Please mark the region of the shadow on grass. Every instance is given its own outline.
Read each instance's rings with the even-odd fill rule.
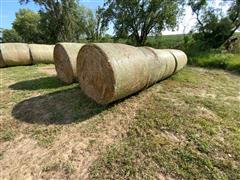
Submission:
[[[31,90],[48,89],[52,89],[61,87],[65,85],[64,83],[60,81],[57,77],[43,77],[45,78],[34,79],[32,80],[22,81],[9,86],[10,89],[17,90]]]
[[[29,123],[44,124],[68,124],[76,122],[80,122],[86,120],[95,115],[96,115],[109,108],[109,106],[105,106],[99,105],[90,99],[85,95],[83,93],[78,87],[45,95],[31,98],[23,101],[14,106],[12,112],[12,116],[19,120]]]

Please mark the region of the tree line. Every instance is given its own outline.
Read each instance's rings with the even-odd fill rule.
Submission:
[[[160,36],[164,30],[175,30],[181,22],[183,16],[187,5],[191,7],[194,14],[197,20],[197,24],[191,32],[194,42],[200,44],[204,47],[217,48],[221,46],[233,36],[240,26],[240,0],[222,0],[220,5],[214,8],[214,1],[210,0],[133,0],[129,1],[123,0],[106,0],[103,7],[99,7],[95,12],[79,4],[77,0],[33,0],[40,8],[39,12],[34,12],[28,9],[21,9],[16,14],[16,18],[12,25],[12,29],[7,29],[3,30],[3,42],[54,43],[62,41],[71,42],[78,42],[83,39],[90,41],[98,41],[105,36],[109,26],[112,22],[114,30],[114,38],[118,39],[121,38],[127,39],[137,46],[144,45],[149,36]],[[20,0],[19,3],[29,3],[30,0]],[[223,11],[224,7],[228,7],[227,11]]]
[[[20,9],[16,14],[16,18],[12,24],[12,29],[9,30],[7,29],[3,31],[3,41],[5,42],[10,41],[38,43],[54,43],[62,41],[76,42],[80,39],[84,38],[93,40],[98,38],[104,30],[99,27],[101,23],[101,9],[99,8],[95,13],[91,10],[79,5],[76,0],[34,0],[34,2],[40,6],[39,12],[35,12],[28,9]],[[30,0],[20,0],[20,3],[28,3]]]

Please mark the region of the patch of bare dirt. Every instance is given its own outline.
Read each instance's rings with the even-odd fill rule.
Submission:
[[[10,142],[6,142],[2,145],[1,152],[3,153],[3,157],[0,161],[1,172],[0,177],[2,179],[88,179],[89,173],[88,169],[98,157],[100,153],[104,152],[104,151],[108,145],[118,142],[124,135],[127,130],[130,123],[134,121],[135,116],[142,105],[146,104],[149,96],[151,96],[151,91],[147,91],[139,96],[135,96],[117,104],[109,110],[101,112],[100,114],[96,115],[81,123],[65,125],[52,145],[47,148],[40,147],[35,140],[25,134],[22,134]],[[29,128],[33,125],[28,124]]]
[[[160,172],[159,171],[156,175],[156,179],[159,180],[175,180],[175,179],[169,176],[166,176],[164,175]]]
[[[56,75],[56,73],[55,66],[51,64],[51,65],[46,66],[42,67],[39,67],[38,70],[39,72],[44,73],[50,75]]]

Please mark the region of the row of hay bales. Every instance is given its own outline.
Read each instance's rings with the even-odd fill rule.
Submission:
[[[55,67],[57,74],[58,78],[62,81],[68,84],[70,84],[76,82],[77,82],[77,71],[76,67],[77,61],[77,57],[80,50],[84,45],[85,44],[77,43],[59,43],[55,45],[54,52],[54,61]]]
[[[136,47],[123,44],[113,43],[97,43],[91,44],[69,43],[59,43],[55,45],[23,44],[25,43],[6,43],[1,44],[0,67],[20,65],[27,65],[41,63],[54,63],[58,78],[64,82],[70,84],[78,81],[82,90],[92,99],[101,104],[107,104],[130,95],[150,86],[159,81],[167,78],[182,69],[187,63],[187,57],[185,53],[179,50],[169,49],[165,49],[161,50],[148,47]]]
[[[12,66],[27,65],[43,63],[54,63],[53,56],[54,45],[35,44],[17,43],[2,43],[4,44],[0,44],[0,67]]]
[[[187,63],[187,57],[185,53],[179,50],[168,49],[160,50],[147,47],[135,47],[123,44],[103,43],[88,44],[68,43],[58,43],[54,49],[54,57],[55,65],[58,77],[64,82],[69,84],[78,81],[81,88],[85,93],[87,95],[98,103],[103,104],[107,104],[130,95],[150,86],[159,81],[167,78],[182,69]]]

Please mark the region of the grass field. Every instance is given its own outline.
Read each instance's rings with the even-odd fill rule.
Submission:
[[[216,52],[201,52],[194,55],[190,56],[189,57],[189,64],[202,67],[212,68],[219,69],[223,69],[240,73],[240,54],[236,54]]]
[[[171,48],[178,48],[179,50],[179,46],[181,46],[184,42],[184,36],[180,34],[181,35],[166,35],[158,37],[149,37],[146,43],[147,46],[150,46],[158,49]]]
[[[166,178],[181,179],[240,179],[240,75],[220,70],[212,70],[194,67],[187,67],[172,77],[128,98],[107,106],[98,105],[83,94],[77,84],[66,86],[57,79],[52,65],[33,65],[35,66],[15,67],[1,69],[1,96],[0,107],[1,111],[0,128],[0,179],[89,179],[153,179],[157,178],[162,179]]]

